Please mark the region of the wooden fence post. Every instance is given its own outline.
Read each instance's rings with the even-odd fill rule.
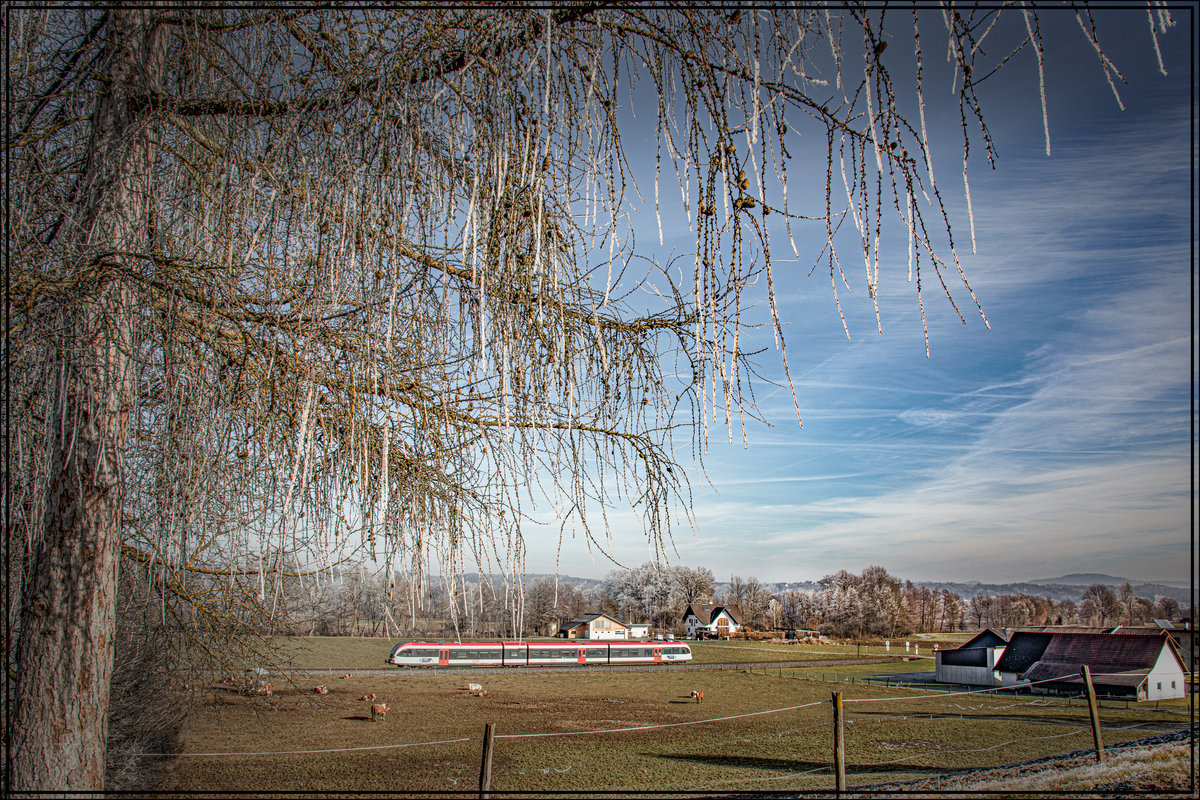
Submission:
[[[482,761],[481,765],[479,794],[480,800],[486,800],[489,796],[492,762],[494,731],[494,723],[486,723],[483,741]]]
[[[1104,763],[1104,755],[1102,737],[1098,713],[1097,701],[1088,665],[1082,665],[1081,675],[1085,686],[1093,734],[1097,763]]]
[[[834,748],[835,790],[839,797],[846,791],[844,735],[843,720],[843,700],[841,692],[832,692],[832,700],[834,723]]]

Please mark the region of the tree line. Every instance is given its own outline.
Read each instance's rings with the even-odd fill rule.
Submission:
[[[554,636],[565,622],[585,613],[603,613],[626,623],[648,624],[652,630],[682,635],[687,606],[706,603],[736,607],[746,628],[757,631],[813,630],[829,636],[891,638],[919,633],[946,633],[975,629],[1052,625],[1108,626],[1146,624],[1157,618],[1175,619],[1182,609],[1172,597],[1140,598],[1128,582],[1115,589],[1096,583],[1081,591],[1079,602],[1017,592],[991,595],[980,592],[968,598],[943,587],[916,584],[893,575],[881,566],[870,566],[856,574],[843,569],[820,578],[815,589],[788,588],[775,592],[755,577],[733,576],[719,583],[711,569],[647,562],[635,568],[611,570],[599,584],[586,588],[550,577],[538,577],[515,588],[482,576],[434,583],[417,596],[413,581],[353,568],[322,584],[290,585],[283,613],[268,622],[264,632],[298,635],[434,636]],[[513,614],[514,604],[524,612],[519,619]]]

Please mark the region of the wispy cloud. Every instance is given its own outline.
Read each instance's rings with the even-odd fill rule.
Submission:
[[[876,563],[911,579],[1012,580],[1091,570],[1145,579],[1184,579],[1195,544],[1191,527],[1191,245],[1191,91],[1186,71],[1170,85],[1178,97],[1122,117],[1086,107],[1089,124],[1054,130],[1054,158],[1041,157],[1040,108],[1028,107],[1032,145],[1002,160],[996,174],[978,169],[971,179],[980,254],[963,256],[964,266],[991,322],[991,330],[969,315],[971,303],[959,286],[952,290],[970,324],[963,326],[928,273],[924,285],[933,355],[927,359],[914,285],[906,282],[904,244],[883,253],[885,276],[879,296],[885,336],[876,334],[873,306],[863,286],[842,297],[853,339],[847,342],[830,293],[828,273],[808,279],[805,258],[777,270],[776,283],[805,428],[796,427],[790,391],[767,387],[758,393],[759,407],[776,426],[752,425],[750,451],[727,445],[720,425],[712,427],[705,461],[717,493],[693,475],[697,535],[679,531],[679,561],[767,580],[795,580]],[[649,551],[631,514],[614,515],[614,549],[627,563],[645,560]],[[768,353],[761,358],[768,375],[783,380]],[[960,208],[951,211],[958,232],[967,228]],[[761,328],[762,346],[771,347],[770,328]],[[610,567],[601,562],[585,571],[602,574]],[[861,263],[847,273],[861,284]],[[1083,109],[1092,97],[1072,98]]]

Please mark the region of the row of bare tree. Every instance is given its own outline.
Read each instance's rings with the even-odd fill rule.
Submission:
[[[1128,582],[1115,591],[1099,583],[1085,589],[1078,603],[1022,593],[992,595],[978,594],[966,600],[951,590],[902,581],[880,566],[870,566],[857,575],[844,570],[822,577],[815,591],[791,589],[773,593],[755,577],[732,576],[720,592],[712,570],[648,562],[636,568],[614,570],[599,584],[588,590],[544,576],[511,590],[500,581],[438,581],[416,597],[412,580],[352,568],[323,583],[288,580],[282,612],[265,620],[264,634],[399,636],[423,634],[445,636],[554,636],[563,623],[587,611],[605,613],[624,622],[646,623],[657,631],[683,633],[683,616],[689,604],[708,603],[736,606],[749,630],[809,629],[836,636],[892,638],[918,632],[947,632],[988,627],[1010,628],[1031,625],[1136,625],[1179,615],[1180,603],[1166,595],[1153,600],[1137,596]],[[512,613],[514,598],[524,614],[518,622]],[[256,621],[247,617],[245,624],[252,628]]]

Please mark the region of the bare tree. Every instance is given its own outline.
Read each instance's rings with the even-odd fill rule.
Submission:
[[[681,612],[686,606],[699,603],[712,601],[715,590],[715,576],[711,570],[703,567],[693,569],[682,565],[678,565],[673,568],[674,585],[676,590],[676,597],[675,602]]]
[[[1123,609],[1125,624],[1130,625],[1134,624],[1138,598],[1131,584],[1127,581],[1119,586],[1117,590],[1118,599]]]
[[[1180,611],[1180,604],[1175,598],[1168,596],[1163,596],[1156,599],[1153,609],[1153,613],[1159,618],[1173,621]]]
[[[964,609],[962,599],[958,594],[946,589],[941,589],[941,597],[940,616],[941,622],[939,628],[940,632],[951,632],[959,628],[964,614]]]
[[[558,10],[112,7],[45,6],[6,11],[12,259],[5,350],[12,390],[5,418],[13,460],[4,484],[18,643],[6,651],[15,702],[6,775],[17,790],[101,790],[119,559],[152,584],[162,623],[229,637],[280,606],[285,579],[315,580],[343,559],[366,555],[405,575],[415,621],[418,599],[459,611],[454,582],[431,583],[431,568],[460,574],[467,562],[521,573],[530,518],[537,510],[602,551],[608,545],[606,521],[590,512],[620,499],[637,507],[653,552],[666,557],[672,524],[687,517],[688,488],[671,446],[674,429],[695,435],[694,452],[703,454],[710,419],[735,432],[756,410],[749,389],[757,377],[741,336],[749,287],[763,281],[779,352],[787,367],[782,325],[775,310],[772,235],[793,245],[792,226],[813,219],[827,242],[817,259],[834,291],[851,284],[842,255],[860,251],[870,298],[880,282],[878,237],[893,212],[907,229],[914,290],[924,318],[923,277],[970,296],[933,170],[924,120],[923,64],[930,19],[944,27],[960,109],[990,159],[991,145],[974,87],[1013,47],[981,47],[993,30],[1008,30],[1041,61],[1042,42],[1031,10],[1008,13],[1019,25],[996,29],[994,10],[948,10],[932,17],[796,6],[743,13],[579,3]],[[626,228],[637,191],[623,145],[622,107],[638,80],[649,80],[656,126],[655,213],[662,213],[658,176],[668,166],[696,240],[688,271],[644,259]],[[804,126],[822,136],[826,171],[802,209],[788,191],[790,150]],[[914,44],[918,121],[905,119],[887,61],[885,19]]]
[[[1080,616],[1101,627],[1105,627],[1108,622],[1119,615],[1122,608],[1121,603],[1116,593],[1106,585],[1098,583],[1088,586],[1083,595],[1080,605]]]
[[[782,610],[786,624],[791,628],[803,627],[808,628],[817,624],[814,598],[811,594],[795,589],[790,589],[784,592],[782,599]]]

